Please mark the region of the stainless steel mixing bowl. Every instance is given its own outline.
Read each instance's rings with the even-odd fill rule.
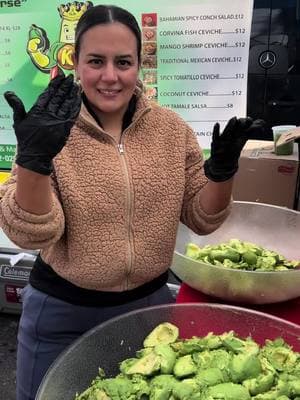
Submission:
[[[183,225],[180,225],[171,269],[181,280],[193,288],[212,296],[231,302],[254,304],[264,304],[282,302],[300,296],[300,269],[271,272],[263,272],[227,269],[223,267],[210,265],[188,258],[184,255],[186,243],[192,242],[201,246],[220,243],[235,238],[252,242],[268,249],[276,251],[291,260],[300,260],[300,212],[285,208],[260,203],[235,201],[230,215],[221,227],[213,233],[205,236],[199,236]]]
[[[294,350],[300,352],[300,326],[269,315],[244,308],[214,304],[191,304],[176,304],[151,307],[130,312],[100,325],[86,333],[73,344],[60,356],[47,373],[39,389],[36,400],[74,400],[76,392],[81,392],[89,386],[98,373],[98,367],[103,368],[108,376],[113,376],[117,374],[120,361],[135,356],[135,352],[142,347],[143,340],[154,327],[163,322],[171,322],[178,326],[181,337],[189,338],[193,336],[203,336],[210,332],[217,334],[232,330],[242,337],[250,336],[262,345],[266,339],[273,339],[281,337],[292,346]]]

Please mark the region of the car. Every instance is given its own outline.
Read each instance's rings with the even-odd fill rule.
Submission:
[[[278,125],[300,125],[300,23],[300,0],[254,0],[254,5],[251,32],[249,55],[247,103],[247,114],[254,118],[263,118],[270,127]],[[255,137],[255,139],[273,140],[271,130],[266,137]]]

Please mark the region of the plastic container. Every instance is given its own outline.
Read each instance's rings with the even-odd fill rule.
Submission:
[[[281,135],[285,132],[287,132],[297,127],[294,125],[281,125],[279,126],[273,126],[272,128],[273,132],[274,144],[274,150],[276,155],[291,155],[293,154],[293,150],[294,142],[292,141],[288,143],[278,146],[277,147],[276,143]]]
[[[118,371],[119,362],[135,355],[135,351],[142,347],[143,339],[157,324],[164,322],[170,322],[176,324],[179,328],[181,337],[189,338],[194,335],[201,336],[211,332],[220,334],[226,331],[233,330],[241,336],[246,337],[250,335],[262,345],[266,339],[274,339],[282,336],[296,351],[300,351],[300,326],[288,322],[266,314],[242,308],[215,304],[190,304],[165,305],[147,308],[128,313],[102,324],[91,330],[80,338],[60,356],[47,373],[38,391],[36,400],[73,400],[76,392],[80,393],[89,386],[98,373],[98,367],[103,368],[108,376],[114,376]]]
[[[20,250],[2,249],[0,256],[0,312],[15,314],[20,314],[22,310],[21,292],[28,282],[31,270],[36,257],[36,253],[24,253]],[[14,259],[14,257],[18,257],[18,259]]]

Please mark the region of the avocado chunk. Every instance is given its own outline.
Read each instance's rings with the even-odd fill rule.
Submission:
[[[296,353],[294,353],[290,346],[288,346],[281,338],[273,341],[269,340],[266,341],[266,344],[262,350],[262,353],[273,367],[278,371],[292,371],[295,366],[296,366],[298,358]]]
[[[193,379],[185,379],[183,380],[175,383],[174,387],[172,392],[175,398],[175,399],[182,400],[190,400],[192,395],[198,391],[199,391],[199,388],[196,381]]]
[[[191,355],[184,355],[186,356],[179,357],[176,361],[173,371],[174,375],[178,378],[181,378],[189,376],[195,374],[197,371],[197,367],[195,363],[194,363]]]
[[[158,375],[153,378],[152,379],[150,383],[150,399],[153,400],[168,400],[170,399],[172,394],[173,388],[177,381],[174,377],[175,376],[171,375],[165,374],[167,375]]]
[[[172,373],[176,360],[176,354],[169,344],[160,344],[156,346],[155,345],[154,351],[157,355],[161,357],[160,362],[160,369],[161,373],[165,374],[169,374]]]
[[[264,375],[262,374],[260,375],[256,378],[247,379],[243,381],[243,386],[245,386],[249,391],[252,396],[269,391],[273,385],[275,376],[271,373],[268,373]]]
[[[221,370],[218,368],[207,368],[209,369],[199,370],[199,371],[196,376],[196,379],[198,383],[201,387],[214,386],[220,383],[224,383],[224,377]]]
[[[185,251],[185,255],[190,258],[194,259],[198,259],[198,258],[200,254],[201,249],[197,245],[192,243],[188,243],[186,246]]]
[[[257,255],[252,251],[245,251],[242,255],[242,257],[243,261],[249,265],[255,265],[257,262]]]
[[[150,333],[145,339],[143,343],[144,347],[153,347],[159,344],[169,344],[174,342],[178,339],[179,333],[177,326],[167,322],[160,324],[150,332]]]
[[[250,400],[251,398],[249,393],[247,389],[241,385],[232,383],[222,383],[208,388],[206,394],[204,398],[208,400]]]
[[[152,352],[140,358],[125,360],[120,365],[120,369],[124,374],[128,375],[139,374],[147,376],[159,371],[160,367],[160,357],[154,352]]]
[[[229,365],[229,372],[233,382],[236,383],[240,383],[247,379],[252,378],[256,378],[262,371],[261,363],[257,357],[253,355],[244,354],[240,353],[242,354],[234,355]]]

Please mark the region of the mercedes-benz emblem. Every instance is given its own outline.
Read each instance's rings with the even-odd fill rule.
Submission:
[[[267,69],[271,68],[275,65],[276,61],[276,54],[273,52],[269,50],[265,50],[259,57],[259,63],[261,67]]]

